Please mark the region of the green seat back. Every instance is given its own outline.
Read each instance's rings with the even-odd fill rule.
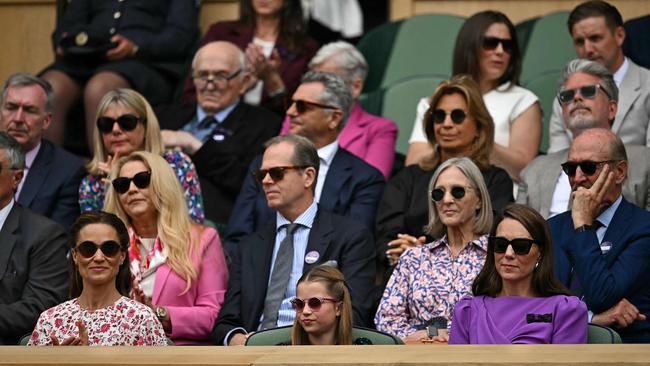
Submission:
[[[529,39],[536,23],[539,19],[539,17],[536,17],[523,21],[515,25],[515,29],[517,36],[520,53],[521,55],[525,54]]]
[[[559,87],[559,83],[561,75],[561,69],[551,69],[530,77],[529,80],[522,84],[523,87],[533,92],[539,99],[543,114],[542,117],[542,140],[540,146],[540,152],[544,153],[548,150],[549,142],[549,130],[550,120],[553,110],[553,106]]]
[[[379,89],[389,61],[391,57],[392,49],[398,31],[403,21],[398,21],[384,24],[375,28],[367,33],[361,38],[356,46],[366,59],[369,67],[368,74],[364,83],[364,93],[373,91]]]
[[[408,148],[408,142],[413,128],[416,115],[416,108],[418,103],[421,98],[431,96],[440,82],[448,77],[441,75],[430,75],[425,77],[416,77],[407,79],[396,83],[385,90],[383,94],[382,112],[381,115],[396,122],[398,129],[398,138],[396,144],[396,151],[406,155]]]
[[[622,343],[622,341],[619,334],[612,329],[608,327],[595,324],[589,322],[588,329],[588,338],[587,343],[592,344],[618,344]]]
[[[274,328],[257,332],[248,337],[246,342],[246,346],[266,346],[291,345],[291,326]],[[399,338],[379,331],[366,328],[354,327],[352,333],[353,343],[358,344],[387,345],[393,345],[404,344]]]

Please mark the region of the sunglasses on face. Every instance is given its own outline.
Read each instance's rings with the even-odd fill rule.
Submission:
[[[119,177],[113,180],[112,184],[115,191],[121,194],[126,193],[130,187],[130,183],[133,182],[137,188],[143,189],[149,186],[151,177],[151,172],[144,171],[134,175],[132,178],[123,177]]]
[[[284,177],[286,170],[302,169],[307,167],[303,166],[281,166],[279,167],[275,167],[267,169],[261,169],[253,173],[253,174],[257,181],[261,184],[266,176],[268,174],[273,181],[276,182],[281,181]]]
[[[338,107],[312,102],[301,100],[292,100],[291,103],[296,106],[295,107],[298,114],[302,114],[309,110],[313,108],[332,109],[332,110],[339,109]]]
[[[107,241],[99,245],[91,241],[85,241],[79,244],[75,247],[75,251],[80,255],[85,258],[92,258],[96,253],[99,248],[105,257],[111,258],[116,256],[121,250],[120,244],[112,240]]]
[[[472,188],[468,187],[456,186],[452,187],[450,192],[453,198],[459,200],[463,198],[466,194],[466,190]],[[442,188],[434,188],[431,193],[431,197],[434,202],[438,202],[443,199],[446,191]]]
[[[130,131],[134,130],[139,122],[144,122],[144,120],[137,116],[130,114],[127,114],[120,116],[116,119],[104,116],[97,119],[97,127],[100,132],[105,133],[110,133],[113,129],[115,123],[117,123],[122,131]]]
[[[482,47],[486,50],[493,50],[497,48],[500,43],[504,51],[510,53],[512,50],[515,42],[511,39],[505,39],[494,37],[484,37]]]
[[[304,309],[306,303],[312,311],[319,311],[323,303],[328,302],[336,303],[342,300],[331,298],[322,297],[324,298],[313,297],[306,300],[301,299],[297,298],[294,298],[290,301],[293,308],[296,312],[302,312]]]
[[[488,238],[488,244],[493,246],[494,253],[506,253],[508,246],[512,246],[514,253],[518,255],[527,255],[530,251],[533,244],[535,244],[534,240],[526,238],[517,238],[510,240],[504,237],[494,237],[492,236]]]
[[[459,124],[463,123],[466,118],[466,114],[464,110],[460,109],[453,109],[449,114],[453,123],[455,124]],[[444,110],[440,109],[435,109],[431,115],[432,122],[435,124],[441,124],[445,121],[447,114]]]
[[[595,98],[598,90],[602,90],[603,93],[611,100],[610,94],[599,84],[592,85],[588,85],[573,89],[569,89],[561,90],[558,94],[558,100],[561,105],[565,105],[573,101],[575,96],[579,92],[582,97],[587,99],[591,99]]]
[[[590,160],[583,160],[585,161],[575,162],[568,161],[562,164],[562,170],[570,177],[576,176],[577,168],[579,166],[584,175],[590,176],[594,174],[601,165],[607,163],[616,162],[617,160],[594,161]]]

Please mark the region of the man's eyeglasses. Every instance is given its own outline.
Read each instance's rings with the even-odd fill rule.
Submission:
[[[466,190],[472,187],[454,186],[456,187],[452,187],[450,193],[454,199],[459,200],[463,198],[466,194]],[[438,202],[443,199],[446,191],[442,188],[434,188],[431,193],[431,197],[434,202]]]
[[[229,75],[222,73],[215,73],[207,71],[199,71],[194,74],[193,77],[199,89],[205,89],[209,83],[213,83],[215,87],[220,88],[225,88],[230,80],[231,80],[238,76],[242,72],[241,68]]]
[[[311,109],[312,107],[326,109],[333,109],[331,110],[339,109],[339,107],[321,104],[319,103],[302,100],[291,100],[292,104],[295,105],[296,110],[298,114],[302,114]]]
[[[305,166],[278,166],[280,167],[275,167],[267,169],[260,169],[252,173],[256,179],[261,185],[267,174],[268,174],[274,182],[281,181],[284,177],[286,170],[301,169],[307,168]]]
[[[617,162],[619,160],[607,160],[601,161],[583,160],[585,161],[576,162],[568,161],[562,164],[561,163],[562,169],[567,175],[567,176],[572,177],[576,175],[577,167],[579,166],[584,175],[590,176],[594,174],[600,165],[613,162]]]
[[[517,238],[510,240],[504,237],[499,237],[490,236],[488,239],[488,244],[492,246],[495,253],[506,253],[508,246],[512,246],[514,253],[518,255],[525,255],[529,254],[532,246],[535,242],[534,240],[526,238]]]
[[[93,257],[96,253],[99,248],[105,257],[111,258],[116,256],[121,250],[121,247],[116,241],[110,240],[104,242],[101,244],[97,244],[91,241],[85,241],[81,243],[76,245],[75,250],[78,254],[85,258],[89,258]]]
[[[497,48],[500,43],[504,51],[511,54],[514,45],[514,41],[511,39],[505,39],[494,37],[484,37],[482,45],[483,49],[488,50],[493,50]]]
[[[449,113],[448,113],[442,109],[435,109],[431,114],[431,119],[434,124],[440,124],[444,123],[446,116],[449,114],[453,123],[455,124],[459,124],[463,123],[466,118],[466,112],[461,109],[454,109]]]
[[[130,183],[133,182],[137,188],[143,189],[149,186],[151,177],[151,172],[147,171],[143,171],[136,174],[131,178],[123,177],[119,177],[113,180],[112,184],[115,191],[121,194],[126,193],[130,187]]]
[[[322,297],[322,298],[317,297],[313,297],[306,300],[300,299],[298,298],[294,298],[290,301],[293,308],[296,312],[302,312],[304,309],[306,303],[311,310],[316,312],[319,311],[323,303],[328,302],[336,303],[342,301],[338,299]]]
[[[592,85],[586,85],[579,88],[561,90],[558,94],[558,100],[561,105],[565,105],[571,102],[574,98],[578,91],[582,97],[587,99],[591,99],[595,98],[598,90],[601,90],[611,101],[612,97],[600,84],[594,84]]]
[[[115,119],[105,116],[99,117],[96,122],[98,130],[103,134],[110,133],[113,129],[115,123],[117,123],[122,131],[128,132],[134,130],[139,122],[145,123],[146,119],[130,114],[124,114]]]

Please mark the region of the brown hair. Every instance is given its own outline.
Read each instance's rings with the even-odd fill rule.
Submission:
[[[604,1],[588,1],[583,3],[582,3],[574,8],[569,15],[567,22],[567,26],[570,34],[573,34],[573,28],[575,24],[585,19],[593,17],[604,17],[607,26],[612,33],[613,34],[619,26],[623,26],[624,25],[622,17],[620,13],[616,7]]]
[[[290,52],[294,54],[300,55],[307,40],[307,27],[304,21],[302,6],[299,0],[284,0],[279,13],[280,22],[279,39]],[[254,29],[256,26],[255,11],[252,4],[252,0],[241,0],[240,5],[240,22]]]
[[[492,150],[494,143],[494,123],[486,107],[482,96],[479,91],[477,83],[468,75],[457,75],[448,80],[442,81],[438,86],[431,98],[430,105],[423,120],[424,127],[429,143],[435,147],[431,156],[423,160],[420,164],[421,168],[425,170],[434,170],[442,161],[440,148],[437,142],[433,123],[431,120],[433,112],[437,107],[443,96],[457,94],[463,97],[468,105],[469,115],[476,123],[478,138],[474,140],[468,157],[482,170],[486,169],[489,165],[489,156]]]
[[[333,267],[325,265],[321,265],[313,268],[302,276],[299,280],[297,284],[298,285],[304,282],[318,282],[323,283],[330,295],[335,298],[340,299],[341,303],[340,315],[338,319],[336,334],[336,345],[348,345],[352,344],[352,307],[349,289],[344,276],[339,270]],[[297,315],[292,328],[292,345],[310,345],[308,335],[300,324]]]
[[[523,225],[538,246],[541,254],[538,267],[533,271],[532,280],[532,288],[537,297],[546,297],[556,295],[570,295],[570,291],[555,277],[554,270],[552,239],[550,230],[546,221],[536,210],[521,204],[509,204],[504,210],[502,215],[495,221],[491,233],[494,237],[498,225],[506,218],[513,219]],[[493,244],[488,243],[488,254],[483,268],[472,285],[472,291],[475,296],[480,295],[495,297],[502,291],[502,279],[496,270]]]

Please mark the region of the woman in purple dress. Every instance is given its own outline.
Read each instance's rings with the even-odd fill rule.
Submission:
[[[472,286],[473,297],[467,297],[458,302],[455,308],[449,339],[449,344],[565,344],[586,343],[588,322],[586,305],[576,297],[569,295],[569,291],[554,277],[551,234],[545,220],[535,210],[523,205],[511,204],[505,208],[502,217],[497,219],[488,242],[488,255],[484,266]]]

